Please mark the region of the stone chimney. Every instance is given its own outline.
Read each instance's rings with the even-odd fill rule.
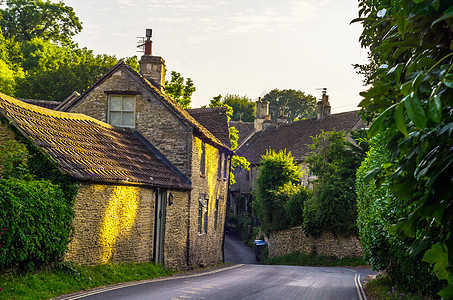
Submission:
[[[317,104],[317,119],[320,120],[324,118],[331,113],[331,107],[328,99],[329,97],[327,94],[327,90],[325,89],[323,89],[322,94],[322,98]]]
[[[261,97],[260,96],[256,102],[256,117],[254,121],[254,127],[255,131],[261,131],[263,128],[263,122],[268,118],[269,122],[270,121],[269,108],[269,103],[265,101],[261,101]]]
[[[145,51],[139,62],[140,70],[140,74],[148,80],[158,88],[163,90],[165,83],[165,61],[161,57],[152,55],[152,40],[151,42],[152,30],[150,29],[146,29],[146,39],[144,45]]]
[[[287,117],[284,114],[284,110],[285,109],[281,108],[281,113],[279,117],[278,117],[276,121],[278,127],[279,125],[280,127],[280,125],[288,123]]]

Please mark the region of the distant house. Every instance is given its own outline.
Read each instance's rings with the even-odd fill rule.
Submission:
[[[230,187],[231,201],[230,211],[234,214],[247,213],[248,205],[251,200],[251,192],[253,183],[257,176],[257,171],[262,155],[266,154],[266,150],[273,150],[277,151],[286,149],[301,166],[303,173],[301,180],[302,184],[307,185],[309,184],[310,175],[307,167],[304,163],[305,158],[309,153],[308,145],[312,143],[312,138],[324,131],[347,131],[347,137],[350,130],[364,128],[364,124],[359,116],[357,111],[353,111],[335,114],[330,114],[330,106],[327,95],[323,93],[323,99],[318,102],[318,117],[311,119],[307,119],[287,124],[284,117],[280,116],[276,123],[271,122],[268,111],[268,103],[261,101],[257,101],[257,116],[254,123],[250,122],[246,125],[241,123],[247,122],[231,122],[230,126],[246,129],[246,133],[242,134],[240,129],[239,134],[241,142],[236,152],[239,156],[245,157],[250,163],[250,171],[240,170],[234,172],[236,183]]]
[[[220,108],[185,111],[171,98],[163,93],[165,66],[163,58],[151,55],[151,41],[148,39],[145,53],[140,60],[140,74],[121,61],[80,95],[75,93],[59,104],[54,111],[36,107],[1,95],[1,109],[4,117],[59,163],[59,169],[81,183],[76,203],[74,222],[75,230],[66,259],[82,263],[96,264],[108,260],[119,261],[153,261],[174,267],[185,268],[196,265],[209,265],[223,260],[223,241],[231,154],[226,109]],[[1,130],[7,131],[8,126],[4,125]],[[22,129],[22,125],[32,129]],[[17,109],[24,113],[16,114]]]

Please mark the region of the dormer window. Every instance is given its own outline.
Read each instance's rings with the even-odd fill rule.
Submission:
[[[135,95],[109,95],[108,104],[108,123],[117,126],[135,128],[135,114],[136,100]]]

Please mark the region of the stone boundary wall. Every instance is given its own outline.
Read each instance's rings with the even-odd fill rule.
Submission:
[[[269,250],[269,258],[295,252],[301,252],[309,254],[315,250],[318,255],[329,256],[335,256],[340,258],[363,255],[361,244],[357,237],[353,236],[347,237],[334,237],[332,233],[328,232],[324,232],[319,238],[309,237],[306,236],[301,227],[295,227],[289,229],[273,232],[270,235],[266,242],[267,242]]]

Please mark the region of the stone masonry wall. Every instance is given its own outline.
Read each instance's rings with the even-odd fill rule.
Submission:
[[[180,269],[187,269],[187,249],[188,227],[188,207],[190,192],[186,191],[180,191],[170,190],[168,192],[173,194],[174,198],[172,205],[167,204],[166,211],[165,237],[164,240],[164,262],[165,266]]]
[[[123,69],[119,69],[104,81],[92,90],[78,106],[71,108],[70,112],[84,114],[107,123],[108,97],[108,93],[113,91],[130,92],[137,93],[136,98],[136,129],[167,157],[178,169],[189,177],[191,173],[190,161],[192,130],[188,125],[182,123],[180,119],[173,114],[166,106],[132,77],[129,72]]]
[[[74,206],[75,213],[73,221],[74,229],[72,238],[65,256],[65,260],[90,265],[105,263],[109,261],[120,262],[140,262],[151,261],[152,257],[154,218],[155,192],[151,189],[133,186],[112,185],[81,183]]]
[[[225,221],[228,183],[227,178],[218,178],[218,160],[219,150],[205,142],[206,152],[206,167],[205,175],[200,175],[200,167],[202,140],[197,137],[193,137],[192,158],[193,166],[192,179],[193,189],[191,194],[190,211],[190,233],[189,264],[192,266],[199,265],[204,266],[220,262],[222,259],[223,252],[222,245]],[[207,234],[203,232],[204,224],[204,214],[203,216],[202,233],[198,233],[198,216],[199,202],[200,194],[205,202],[207,202],[208,222]],[[216,230],[214,230],[215,212],[215,205],[218,198],[218,214]]]
[[[355,237],[335,237],[329,232],[324,232],[319,238],[307,237],[300,227],[296,227],[279,231],[271,233],[267,242],[269,250],[269,257],[273,257],[295,252],[302,252],[308,254],[315,250],[318,255],[329,256],[335,256],[340,258],[363,255],[360,241]]]

